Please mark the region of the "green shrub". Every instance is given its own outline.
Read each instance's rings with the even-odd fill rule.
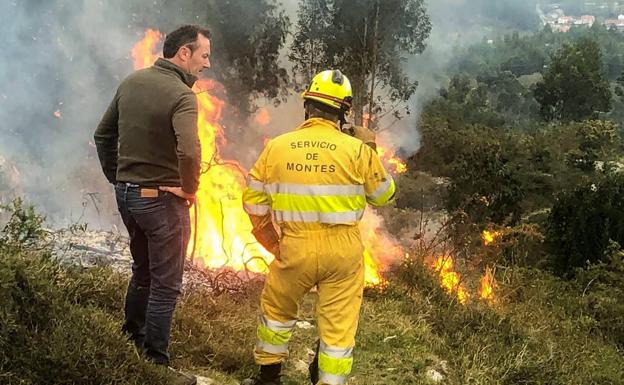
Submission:
[[[483,245],[483,240],[480,235],[478,241],[479,247],[483,256],[483,262],[490,265],[499,264],[506,266],[543,267],[545,258],[543,245],[544,237],[537,224],[530,223],[513,226],[489,226],[488,230],[497,232],[494,241],[487,246]]]
[[[13,250],[1,250],[0,256],[0,372],[4,384],[122,384],[165,383],[168,377],[167,373],[139,357],[134,348],[120,332],[120,322],[110,314],[88,303],[81,304],[69,288],[84,287],[84,278],[66,270],[44,254],[17,252]]]
[[[32,246],[42,239],[45,232],[42,227],[45,218],[34,211],[34,206],[25,206],[21,198],[17,198],[8,205],[0,205],[0,217],[8,217],[0,232],[0,248],[19,248]]]
[[[624,350],[624,293],[624,253],[617,242],[611,241],[605,252],[605,262],[599,262],[586,268],[577,270],[574,283],[577,287],[577,291],[582,293],[580,300],[580,305],[588,315],[594,319],[592,327],[600,336],[615,343],[620,349]]]
[[[612,240],[624,245],[624,178],[623,174],[609,174],[596,184],[589,184],[581,186],[572,191],[560,194],[551,211],[547,220],[545,232],[547,246],[552,254],[552,265],[557,273],[565,275],[572,275],[576,268],[583,267],[590,263],[605,261],[605,252]]]
[[[11,205],[2,207],[8,220],[0,233],[0,379],[3,384],[165,384],[170,376],[168,372],[144,361],[120,331],[121,325],[118,316],[121,302],[120,285],[125,285],[126,279],[108,270],[98,269],[86,271],[76,268],[63,267],[54,260],[42,242],[45,232],[42,227],[44,218],[35,212],[32,206],[26,206],[17,198]]]
[[[430,210],[437,209],[442,206],[443,200],[444,186],[441,178],[435,179],[429,175],[423,172],[408,173],[397,178],[397,194],[395,198],[396,202],[396,207],[401,208],[409,208],[419,210]]]

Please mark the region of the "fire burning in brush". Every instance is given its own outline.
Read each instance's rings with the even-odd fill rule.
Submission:
[[[501,234],[500,232],[496,231],[492,231],[484,230],[481,235],[481,237],[485,246],[488,246],[492,244]]]
[[[194,87],[198,101],[198,131],[202,149],[202,170],[197,198],[197,228],[193,228],[188,253],[194,253],[195,262],[204,267],[212,269],[228,267],[238,271],[244,270],[260,273],[265,272],[273,256],[257,243],[251,233],[252,226],[248,217],[242,208],[242,194],[245,187],[245,170],[235,161],[224,161],[220,158],[219,149],[227,143],[220,123],[224,102],[209,93],[220,85],[210,80],[199,80]],[[152,65],[158,57],[154,52],[162,36],[160,32],[152,30],[146,30],[144,39],[135,45],[132,51],[135,69],[143,68]],[[194,224],[195,211],[191,209],[191,219]]]
[[[384,287],[386,283],[382,275],[386,267],[390,266],[392,262],[400,260],[405,254],[400,244],[393,238],[385,234],[383,226],[383,218],[370,209],[367,209],[360,224],[360,230],[366,249],[364,253],[365,273],[365,281],[370,285]]]
[[[460,303],[465,304],[470,297],[463,284],[459,273],[454,271],[454,259],[450,256],[443,255],[437,257],[431,266],[439,276],[441,286],[450,294],[455,294],[460,302]]]
[[[405,162],[394,154],[394,152],[388,149],[388,147],[381,145],[377,145],[377,152],[380,157],[388,169],[390,173],[395,174],[395,175],[405,173],[407,170],[407,166]]]
[[[391,148],[391,147],[381,141],[380,138],[377,138],[377,152],[389,172],[395,175],[401,174],[407,172],[407,165],[402,159],[395,155],[395,152]],[[369,128],[375,126],[375,122],[368,113],[364,113],[362,125],[365,127]]]
[[[481,277],[480,282],[480,286],[479,295],[482,300],[486,300],[491,303],[495,300],[494,293],[494,289],[496,288],[497,284],[491,269],[487,266],[484,276]]]
[[[242,206],[242,194],[246,184],[245,179],[246,171],[235,161],[224,161],[220,158],[219,149],[227,143],[222,128],[218,123],[221,119],[221,112],[224,102],[211,95],[208,91],[214,89],[216,85],[213,81],[201,80],[196,83],[195,87],[204,91],[197,94],[199,106],[198,125],[199,135],[202,146],[202,172],[197,197],[198,207],[196,236],[195,252],[201,265],[210,268],[230,267],[237,271],[244,270],[260,273],[266,272],[268,265],[273,258],[255,239],[251,233],[252,225]],[[192,241],[188,250],[194,249]]]
[[[194,262],[203,267],[210,269],[229,268],[239,271],[266,273],[269,264],[274,257],[257,242],[251,233],[252,225],[242,207],[242,193],[245,187],[246,170],[235,160],[222,160],[220,150],[226,143],[223,128],[220,124],[224,102],[210,93],[222,87],[217,81],[199,80],[194,87],[198,101],[198,131],[202,147],[202,170],[197,198],[197,228],[193,227],[188,253],[194,256]],[[405,255],[404,251],[395,239],[383,232],[382,217],[370,209],[365,212],[360,228],[366,249],[364,253],[365,277],[368,286],[384,287],[386,283],[382,275],[385,268]],[[454,260],[449,256],[441,256],[436,258],[430,266],[440,278],[440,283],[448,293],[456,295],[459,301],[464,305],[471,297],[463,285],[461,275],[454,270]],[[159,56],[154,53],[162,35],[159,31],[147,30],[144,38],[131,50],[136,70],[152,65]],[[384,145],[378,147],[379,154],[392,173],[399,174],[406,171],[406,164]],[[496,283],[489,268],[481,279],[479,298],[493,302]],[[268,111],[260,109],[254,118],[259,125],[269,124],[271,118]],[[484,231],[484,242],[492,243],[498,234],[494,232],[486,237]],[[194,223],[195,212],[191,209],[191,218]]]
[[[216,82],[209,80],[199,80],[194,87],[198,100],[198,130],[202,148],[202,170],[197,198],[197,229],[193,228],[188,253],[194,252],[195,262],[206,268],[212,269],[228,267],[238,271],[242,270],[260,273],[265,273],[273,256],[257,243],[251,233],[252,227],[248,217],[242,208],[242,193],[245,187],[246,170],[236,161],[220,159],[220,149],[227,143],[221,124],[221,111],[225,103],[211,94],[211,91],[221,86]],[[381,276],[382,266],[387,266],[390,259],[401,258],[403,253],[399,245],[388,236],[380,235],[382,218],[368,209],[361,224],[361,229],[367,250],[365,251],[366,281],[369,286],[383,286],[385,282]],[[136,69],[151,66],[158,57],[154,52],[162,36],[159,31],[147,30],[143,39],[131,50]],[[254,116],[257,123],[262,125],[270,123],[270,115],[266,109],[262,109]],[[195,213],[191,210],[192,223]]]
[[[430,263],[430,267],[439,277],[441,287],[448,293],[457,297],[458,301],[464,305],[472,298],[463,283],[461,274],[454,270],[455,261],[451,256],[445,255],[441,255],[436,258]],[[485,273],[479,280],[479,287],[477,291],[477,298],[486,301],[492,305],[495,301],[494,289],[498,286],[491,268],[487,267]]]

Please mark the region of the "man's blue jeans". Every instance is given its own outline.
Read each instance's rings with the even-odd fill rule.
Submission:
[[[130,250],[133,258],[132,273],[125,300],[125,321],[123,329],[140,349],[144,350],[148,358],[158,364],[169,365],[168,347],[173,314],[181,288],[185,255],[190,235],[190,221],[187,201],[167,192],[159,192],[157,197],[141,197],[139,186],[119,182],[115,188],[118,208],[130,237]]]

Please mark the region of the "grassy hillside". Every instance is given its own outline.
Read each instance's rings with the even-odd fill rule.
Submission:
[[[463,306],[443,291],[418,257],[406,260],[389,275],[390,285],[384,290],[368,290],[362,312],[353,376],[349,384],[433,384],[432,376],[442,376],[442,384],[624,384],[624,281],[622,256],[616,252],[612,262],[581,271],[573,281],[563,281],[543,271],[524,268],[498,268],[497,302],[491,305],[476,301]],[[59,266],[48,254],[46,247],[37,251],[34,244],[5,231],[0,239],[0,384],[167,384],[167,373],[142,361],[120,333],[123,297],[127,276],[102,268],[84,270]],[[225,384],[234,384],[254,370],[250,349],[253,345],[261,281],[253,281],[238,290],[216,294],[203,285],[187,286],[176,313],[171,348],[174,366],[214,378]],[[300,319],[312,325],[297,328],[292,344],[291,356],[286,369],[287,384],[305,384],[309,349],[315,341],[314,314],[314,295],[310,294],[303,303]]]

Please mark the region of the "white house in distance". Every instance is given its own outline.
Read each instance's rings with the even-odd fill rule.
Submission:
[[[609,29],[616,29],[620,31],[624,31],[624,15],[620,14],[617,19],[606,19],[603,24]]]
[[[594,24],[596,20],[595,16],[591,15],[583,15],[579,17],[570,16],[566,16],[561,9],[556,9],[560,12],[549,12],[546,16],[546,24],[550,25],[551,29],[555,32],[560,32],[564,33],[569,31],[572,26],[581,27],[590,27]],[[554,15],[558,16],[555,18],[553,18]]]

